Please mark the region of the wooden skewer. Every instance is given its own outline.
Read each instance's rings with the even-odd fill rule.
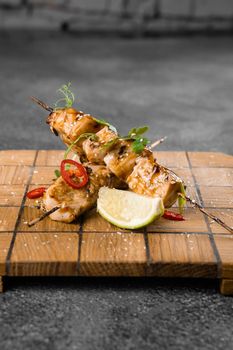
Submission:
[[[40,106],[51,113],[51,111],[52,113],[54,109],[51,107],[47,105],[47,104],[40,100],[35,97],[31,96],[31,99]]]
[[[199,204],[194,200],[189,197],[190,196],[185,196],[181,193],[177,194],[189,202],[195,207],[199,209],[202,213],[210,218],[216,222],[227,230],[232,234],[233,234],[233,229],[223,221],[219,218],[208,212]]]
[[[156,147],[160,144],[164,142],[166,140],[167,136],[164,137],[156,141],[151,145],[151,149],[155,148]]]
[[[41,216],[33,220],[28,223],[27,222],[28,227],[32,227],[33,226],[37,223],[41,221],[48,216],[61,208],[60,206],[57,206],[55,207],[41,215]]]

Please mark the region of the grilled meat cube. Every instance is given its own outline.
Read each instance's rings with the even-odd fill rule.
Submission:
[[[133,141],[129,140],[125,140],[119,139],[116,143],[113,149],[105,156],[104,161],[108,168],[118,177],[123,180],[127,182],[127,178],[129,177],[133,170],[139,156],[138,154],[133,151],[132,146]],[[145,148],[141,154],[142,156],[146,157],[150,157],[152,154],[151,150]]]
[[[105,164],[104,162],[104,158],[108,153],[114,146],[114,142],[113,144],[108,146],[109,147],[105,146],[104,145],[117,138],[117,134],[114,131],[110,130],[108,126],[106,126],[98,132],[96,134],[96,140],[86,139],[83,143],[83,149],[89,162],[94,163],[101,164]]]
[[[86,211],[95,206],[97,200],[99,188],[103,186],[118,188],[125,188],[125,184],[114,176],[105,166],[93,165],[88,165],[87,169],[89,174],[89,181],[87,185],[79,189],[74,189],[67,184],[62,177],[59,177],[47,190],[44,195],[43,200],[43,209],[48,211],[57,206],[61,206],[61,208],[50,215],[50,218],[56,221],[60,221],[64,222],[69,223],[73,221],[79,216]]]
[[[136,161],[136,158],[139,156],[134,152],[133,151],[131,146],[132,142],[133,141],[119,140],[118,140],[115,145],[112,151],[108,152],[108,154],[104,157],[104,161],[106,165],[110,170],[113,173],[119,178],[125,181],[132,171]]]
[[[135,167],[132,172],[129,176],[126,181],[129,187],[132,191],[143,195],[154,196],[158,196],[162,198],[164,203],[164,207],[170,207],[174,204],[177,199],[178,193],[181,192],[181,188],[182,180],[172,172],[156,163],[154,159],[152,153],[150,157],[144,157],[142,156],[137,158]]]
[[[72,108],[67,109],[60,109],[55,111],[51,113],[47,119],[47,123],[49,124],[52,131],[59,135],[63,142],[68,146],[74,142],[79,136],[85,133],[95,133],[102,129],[104,126],[98,123],[91,115],[80,112]],[[77,152],[80,156],[84,153],[83,150],[82,145],[85,139],[81,138],[79,142],[73,146],[73,151]]]

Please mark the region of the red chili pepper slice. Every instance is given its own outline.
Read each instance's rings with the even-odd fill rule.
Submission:
[[[41,188],[37,188],[32,190],[28,192],[26,196],[28,197],[26,198],[33,199],[34,199],[42,197],[44,193],[46,190],[46,188],[44,187],[39,187]]]
[[[73,160],[69,159],[64,159],[61,163],[60,170],[61,168],[61,175],[68,185],[75,189],[78,189],[86,185],[88,181],[88,177],[87,172],[84,166],[81,164]],[[66,165],[69,164],[75,166],[75,169],[72,169],[66,170]]]
[[[180,214],[176,213],[166,210],[165,211],[163,217],[166,219],[176,221],[183,221],[185,220],[183,216]]]

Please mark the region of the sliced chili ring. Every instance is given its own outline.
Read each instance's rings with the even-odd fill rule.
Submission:
[[[28,192],[26,196],[28,197],[26,198],[33,199],[34,199],[42,197],[44,193],[46,190],[46,188],[44,187],[39,187],[41,188],[37,188],[32,190]]]
[[[166,219],[176,221],[183,221],[185,220],[183,216],[182,215],[171,211],[165,210],[163,217]]]
[[[88,181],[88,177],[87,172],[84,166],[81,164],[73,160],[69,159],[64,159],[61,163],[60,169],[61,171],[61,175],[67,184],[71,186],[72,188],[77,189],[78,189],[86,185]],[[76,169],[72,169],[66,170],[66,165],[68,164],[73,165]]]

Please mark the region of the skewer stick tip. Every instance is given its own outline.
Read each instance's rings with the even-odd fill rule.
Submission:
[[[53,108],[49,106],[45,103],[37,98],[33,96],[30,96],[30,99],[34,102],[36,103],[43,108],[51,113],[52,111],[53,113]]]
[[[167,136],[164,136],[164,137],[156,141],[151,144],[151,149],[155,148],[155,147],[164,142],[167,138]]]
[[[202,213],[210,218],[221,226],[225,228],[226,230],[232,234],[233,234],[233,228],[228,225],[222,220],[218,217],[217,217],[211,213],[207,212],[203,206],[199,204],[193,199],[192,199],[188,196],[181,193],[178,194],[178,195],[185,199],[194,207],[195,207],[201,211]]]
[[[48,211],[44,213],[39,217],[38,217],[27,223],[28,227],[32,227],[33,226],[44,219],[51,214],[60,209],[60,206],[57,206]]]

